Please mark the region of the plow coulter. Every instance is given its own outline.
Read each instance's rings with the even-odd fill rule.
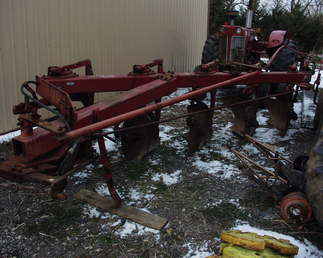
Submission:
[[[77,169],[89,163],[89,147],[94,140],[98,142],[100,152],[99,160],[105,169],[103,176],[113,200],[113,208],[122,206],[122,200],[114,186],[111,171],[111,166],[104,140],[112,133],[121,141],[124,158],[128,160],[141,159],[159,144],[159,124],[163,122],[160,118],[161,110],[184,100],[190,100],[190,104],[187,108],[187,114],[183,114],[175,118],[186,117],[189,130],[187,137],[189,152],[194,152],[207,142],[212,133],[213,110],[224,108],[231,108],[237,121],[233,130],[239,134],[249,133],[250,123],[255,114],[255,105],[268,102],[268,108],[275,126],[284,133],[289,125],[290,117],[288,113],[275,111],[284,108],[270,103],[295,93],[295,85],[305,85],[301,89],[313,89],[308,83],[311,74],[305,71],[277,72],[264,72],[261,68],[247,67],[245,71],[240,73],[220,72],[211,65],[206,65],[201,71],[192,73],[164,73],[162,59],[145,65],[135,65],[132,72],[126,75],[95,76],[89,59],[78,63],[61,67],[49,67],[47,75],[36,76],[35,81],[28,81],[21,86],[21,91],[25,98],[24,102],[14,106],[13,111],[18,117],[18,123],[21,134],[12,140],[14,154],[5,161],[0,163],[0,177],[16,182],[35,181],[51,186],[51,197],[61,198],[69,177]],[[236,85],[246,85],[247,98],[218,105],[215,91],[229,89]],[[266,83],[286,83],[286,90],[281,93],[256,97],[255,91]],[[95,93],[112,92],[124,92],[116,101],[108,103],[94,103]],[[181,88],[189,88],[188,92],[179,96],[163,99]],[[51,114],[51,118],[45,120],[38,114],[39,109],[44,109]],[[85,67],[85,75],[79,76],[72,70]],[[74,107],[72,101],[80,101],[84,106],[78,110]],[[206,93],[210,93],[210,101],[203,100]],[[113,132],[103,131],[112,126]]]

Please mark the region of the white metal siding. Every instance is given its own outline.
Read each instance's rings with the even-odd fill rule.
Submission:
[[[0,113],[1,117],[0,131],[15,127],[16,119],[12,114],[12,106],[22,99],[19,88],[22,83],[27,80],[33,80],[35,75],[45,73],[48,66],[53,65],[65,65],[88,58],[92,59],[95,74],[116,74],[129,72],[133,64],[147,63],[156,58],[164,58],[167,69],[178,71],[191,71],[194,66],[199,63],[202,46],[207,34],[208,0],[59,0],[0,0]]]

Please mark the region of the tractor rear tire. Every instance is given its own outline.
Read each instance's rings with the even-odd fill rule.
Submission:
[[[320,136],[310,154],[310,158],[307,164],[308,168],[306,174],[306,195],[313,208],[313,213],[322,230],[323,228],[323,165],[322,167],[323,161],[323,134],[321,130]]]
[[[315,115],[313,123],[314,130],[319,130],[317,129],[321,128],[322,123],[323,119],[322,115],[323,113],[323,90],[320,90],[318,94],[318,103],[316,108]]]
[[[323,110],[323,91],[320,91],[319,95],[318,104],[316,110],[314,121],[314,127],[316,130],[316,134],[314,144],[311,152],[309,156],[309,161],[307,162],[306,181],[306,193],[307,197],[311,204],[313,208],[313,213],[321,228],[323,231],[323,164],[323,118],[322,114]]]

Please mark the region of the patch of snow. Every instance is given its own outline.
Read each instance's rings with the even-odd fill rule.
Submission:
[[[244,150],[251,154],[259,154],[260,152],[253,144],[249,143],[250,144],[246,144],[243,148]]]
[[[175,128],[170,126],[164,125],[162,125],[158,128],[160,129],[160,133],[159,134],[161,142],[167,141],[171,140],[172,134],[171,136],[170,131],[174,129]]]
[[[219,150],[220,148],[221,154],[222,156],[228,159],[233,159],[235,156],[235,154],[233,153],[227,148],[220,147]]]
[[[152,229],[136,223],[129,221],[127,221],[122,227],[115,232],[115,233],[121,237],[125,237],[132,234],[140,235],[144,235],[148,233],[153,234],[157,241],[158,240],[160,239],[160,231],[158,230]]]
[[[233,123],[231,122],[226,122],[228,123],[224,126],[220,126],[222,127],[214,131],[212,138],[212,140],[218,141],[218,140],[222,138],[224,141],[227,140],[232,139],[232,131],[230,129],[233,125]]]
[[[305,239],[304,243],[298,240],[291,236],[282,234],[276,232],[265,230],[260,229],[253,227],[248,224],[242,224],[232,228],[234,229],[243,231],[248,232],[252,232],[256,233],[260,235],[268,235],[276,238],[289,240],[291,243],[299,247],[299,251],[298,254],[293,258],[309,258],[307,257],[316,258],[322,258],[323,256],[323,251],[321,251],[316,247],[309,241]]]
[[[135,203],[132,201],[149,200],[153,198],[156,195],[147,193],[139,192],[141,191],[137,188],[134,188],[129,191],[131,201],[128,204],[130,205]],[[96,188],[96,190],[97,192],[102,195],[107,197],[111,197],[107,186],[104,184],[100,185]]]
[[[239,199],[229,199],[228,202],[235,205],[236,207],[240,207]]]
[[[86,166],[85,169],[84,169],[80,171],[79,171],[72,176],[79,178],[77,179],[83,179],[88,177],[89,175],[89,173],[91,170],[92,172],[95,166],[92,164],[90,164]]]
[[[137,201],[141,200],[146,199],[150,200],[151,199],[156,195],[152,194],[148,194],[140,192],[138,189],[131,189],[130,192],[130,198],[133,200]]]
[[[239,174],[239,170],[236,166],[228,164],[224,164],[223,162],[217,160],[213,161],[210,161],[206,162],[201,160],[200,157],[196,157],[195,161],[193,162],[193,166],[194,166],[200,170],[205,171],[212,175],[219,176],[224,179],[228,179],[235,175]],[[221,174],[219,173],[222,172]]]
[[[184,142],[179,142],[181,141],[174,140],[173,142],[172,140],[171,146],[175,148],[177,150],[181,150],[186,148],[186,144],[185,146]]]
[[[91,170],[95,168],[96,167],[92,164],[90,164],[86,166],[87,171],[88,170]]]
[[[300,130],[296,129],[289,129],[284,137],[282,137],[279,135],[279,131],[273,128],[257,128],[256,131],[256,133],[252,136],[256,139],[262,142],[267,143],[274,144],[280,141],[284,141],[289,140]]]
[[[222,199],[216,199],[218,200],[213,199],[212,200],[208,200],[207,204],[206,202],[206,207],[212,207],[220,205],[223,201]]]
[[[159,165],[161,163],[161,159],[157,158],[159,159],[153,159],[149,157],[149,160],[152,165]]]
[[[168,99],[180,96],[185,94],[189,92],[190,91],[184,88],[179,88],[181,89],[177,89],[177,91],[176,91],[170,95],[164,98],[167,99]],[[188,105],[190,104],[190,100],[185,100],[183,101],[176,104],[178,105]]]
[[[264,114],[266,111],[267,110],[262,110],[258,112],[257,115],[257,120],[260,126],[265,125],[266,125],[269,119],[268,117],[264,116]]]
[[[174,184],[178,183],[180,180],[181,172],[183,171],[179,170],[176,170],[175,172],[171,174],[161,173],[155,174],[152,178],[153,181],[161,181],[168,186]]]
[[[165,125],[162,125],[159,127],[160,129],[159,135],[161,143],[166,142],[171,142],[171,147],[175,148],[177,150],[182,150],[186,148],[186,147],[183,141],[181,141],[174,139],[175,134],[170,131],[174,130],[174,127]],[[182,133],[184,133],[184,129],[183,128]]]
[[[268,63],[269,59],[270,58],[265,58],[264,57],[260,58],[261,61],[267,63]]]
[[[91,218],[95,218],[106,219],[111,214],[100,211],[96,208],[90,205],[86,204],[83,209],[84,214],[90,217]]]
[[[96,187],[96,191],[100,194],[104,196],[106,196],[110,197],[110,194],[108,188],[106,184],[101,184],[103,185],[98,185],[100,186]]]
[[[117,148],[117,144],[114,142],[108,139],[105,139],[105,144],[108,152],[111,151],[115,151]],[[100,152],[98,142],[96,141],[93,146],[96,151],[97,152],[99,153]],[[113,131],[113,128],[108,128],[103,130],[105,132],[109,132]]]
[[[80,178],[78,179],[83,179],[88,177],[89,173],[88,174],[88,170],[83,170],[81,171],[80,171],[74,174],[73,176]]]
[[[10,141],[11,140],[15,137],[19,135],[20,135],[21,131],[19,130],[17,131],[16,131],[0,136],[0,144],[6,142]]]
[[[311,77],[311,81],[310,83],[314,84],[320,71],[318,68],[315,72],[315,74]],[[323,88],[323,77],[322,79],[323,75],[323,71],[321,71],[321,79],[320,86],[318,87]]]
[[[202,245],[203,246],[195,247],[194,244],[188,243],[183,246],[183,248],[188,249],[188,253],[183,257],[185,258],[202,258],[213,255],[215,254],[208,251],[209,250],[208,246],[209,240]]]
[[[312,119],[314,118],[315,108],[315,104],[313,103],[313,99],[308,96],[307,96],[306,92],[302,92],[302,94],[304,94],[303,100],[302,102],[298,102],[294,104],[294,110],[298,115],[302,115],[308,117]]]

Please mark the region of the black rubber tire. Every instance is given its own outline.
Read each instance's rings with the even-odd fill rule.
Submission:
[[[313,212],[314,216],[319,224],[321,230],[323,230],[323,200],[322,196],[323,182],[323,154],[323,114],[323,92],[321,89],[318,95],[318,104],[316,108],[315,116],[313,124],[316,132],[315,134],[314,141],[310,154],[310,158],[307,163],[306,178],[306,193],[307,197],[311,204],[313,208]]]
[[[215,60],[219,57],[219,41],[217,37],[213,35],[206,40],[206,41],[203,48],[201,63],[204,64],[210,63],[211,62]]]
[[[306,172],[306,193],[307,197],[311,204],[313,209],[313,214],[320,226],[321,230],[323,230],[323,195],[322,191],[323,187],[323,166],[322,168],[323,160],[323,139],[322,126],[318,129],[320,133],[318,138],[310,154],[310,158],[308,162],[308,168]]]

